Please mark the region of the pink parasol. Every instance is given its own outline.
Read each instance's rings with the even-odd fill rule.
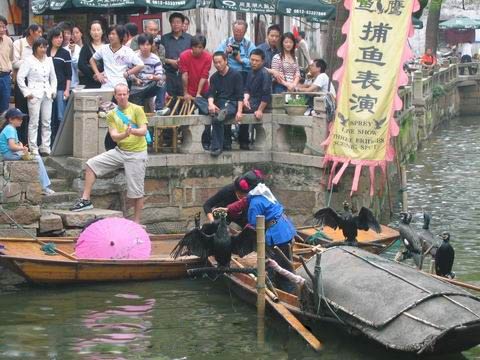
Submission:
[[[134,260],[144,260],[150,258],[151,248],[150,238],[144,229],[138,224],[130,220],[122,218],[107,218],[95,222],[88,226],[80,235],[77,241],[75,249],[75,253],[78,258],[85,259],[106,259],[123,260],[127,259]]]

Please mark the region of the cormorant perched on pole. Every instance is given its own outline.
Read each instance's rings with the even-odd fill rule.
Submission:
[[[453,248],[449,242],[450,240],[450,234],[447,232],[443,232],[440,236],[443,241],[439,248],[437,250],[435,257],[435,262],[436,274],[440,276],[451,278],[455,278],[455,273],[452,272],[453,265],[455,256],[455,252]]]
[[[338,227],[342,230],[342,232],[345,237],[345,242],[352,245],[356,244],[357,240],[358,229],[363,230],[367,230],[372,229],[378,233],[380,233],[381,229],[380,225],[370,210],[364,207],[361,208],[358,215],[354,215],[348,202],[343,202],[344,212],[340,215],[336,211],[329,207],[320,209],[314,214],[314,218],[318,221],[321,226],[326,225],[334,229]]]
[[[171,253],[174,258],[192,255],[199,256],[202,260],[206,260],[209,256],[213,255],[220,266],[229,266],[232,252],[243,257],[256,249],[256,232],[253,228],[246,226],[238,235],[231,236],[226,219],[227,213],[224,211],[214,210],[214,216],[219,219],[212,223],[207,223],[199,227],[199,219],[195,221],[196,227],[187,233],[174,248]]]

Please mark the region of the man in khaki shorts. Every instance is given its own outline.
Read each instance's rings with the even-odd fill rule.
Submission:
[[[102,176],[120,168],[124,168],[127,185],[127,197],[134,200],[134,221],[139,223],[144,202],[144,181],[147,162],[147,143],[145,137],[147,130],[147,120],[143,109],[139,106],[128,102],[129,92],[128,86],[124,84],[117,84],[114,89],[114,94],[118,107],[108,113],[106,119],[110,136],[118,144],[115,148],[90,159],[86,162],[85,183],[82,197],[69,210],[78,211],[92,209],[93,205],[90,200],[91,191],[97,176]]]

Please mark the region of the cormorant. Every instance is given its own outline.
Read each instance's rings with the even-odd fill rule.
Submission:
[[[443,240],[435,255],[435,260],[436,274],[440,276],[454,278],[456,274],[452,272],[453,265],[455,256],[455,252],[453,248],[449,242],[450,240],[450,234],[447,232],[443,232],[440,236]]]
[[[412,227],[410,224],[412,219],[412,215],[405,212],[400,213],[401,217],[401,221],[399,225],[399,229],[400,237],[407,250],[402,253],[403,257],[401,260],[411,258],[412,256],[416,266],[420,269],[422,265],[422,247],[419,235]]]
[[[353,215],[350,205],[346,202],[343,203],[344,211],[340,216],[336,211],[329,207],[320,209],[314,214],[314,218],[317,219],[320,225],[326,225],[334,229],[338,227],[341,229],[347,243],[351,244],[355,244],[357,240],[358,229],[363,230],[367,230],[372,229],[378,233],[380,233],[381,229],[380,225],[370,210],[364,207],[361,208],[358,215]]]
[[[203,224],[200,228],[198,219],[195,220],[196,227],[187,233],[171,252],[172,257],[186,256],[191,255],[199,256],[202,260],[206,260],[209,256],[213,255],[220,266],[228,266],[230,262],[232,252],[244,257],[256,249],[256,232],[253,228],[246,226],[239,234],[231,236],[226,219],[227,213],[224,211],[218,211],[214,210],[214,215],[219,219],[214,222]]]
[[[429,254],[433,257],[435,257],[436,252],[438,248],[437,240],[433,234],[430,230],[429,225],[430,225],[431,217],[429,213],[423,212],[423,218],[424,222],[422,228],[418,232],[420,242],[422,246],[422,250],[424,255]]]

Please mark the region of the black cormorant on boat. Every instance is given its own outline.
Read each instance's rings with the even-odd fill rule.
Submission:
[[[205,223],[200,228],[198,219],[195,220],[196,227],[187,233],[171,252],[171,255],[175,258],[182,256],[196,255],[205,261],[209,256],[213,255],[220,266],[224,267],[229,265],[232,253],[244,256],[255,250],[256,246],[256,231],[252,228],[247,226],[240,232],[236,235],[231,235],[226,219],[227,213],[224,211],[218,211],[214,210],[214,216],[218,219],[211,223]]]
[[[424,220],[422,228],[418,232],[419,237],[422,248],[423,254],[425,255],[429,254],[433,257],[435,257],[436,252],[438,248],[437,240],[434,234],[430,230],[431,215],[425,212],[423,214],[423,220]]]
[[[435,262],[436,274],[440,276],[451,278],[455,278],[455,275],[452,271],[455,256],[455,252],[453,248],[450,243],[450,235],[448,232],[444,232],[440,235],[443,241],[441,245],[437,250],[435,257]]]
[[[350,245],[357,244],[357,239],[358,229],[363,230],[367,230],[372,229],[378,233],[380,233],[381,229],[380,225],[373,214],[369,209],[362,207],[358,215],[354,215],[350,206],[347,202],[343,202],[344,212],[340,215],[336,211],[329,207],[320,209],[314,214],[314,218],[318,221],[321,226],[326,225],[334,229],[338,227],[342,230],[342,232],[345,237],[345,242]]]
[[[422,246],[419,235],[413,228],[410,224],[412,219],[412,214],[403,212],[399,215],[401,215],[401,220],[399,225],[399,229],[400,237],[406,249],[406,250],[401,253],[402,257],[396,257],[396,260],[404,260],[413,257],[416,266],[420,269],[422,266]]]

